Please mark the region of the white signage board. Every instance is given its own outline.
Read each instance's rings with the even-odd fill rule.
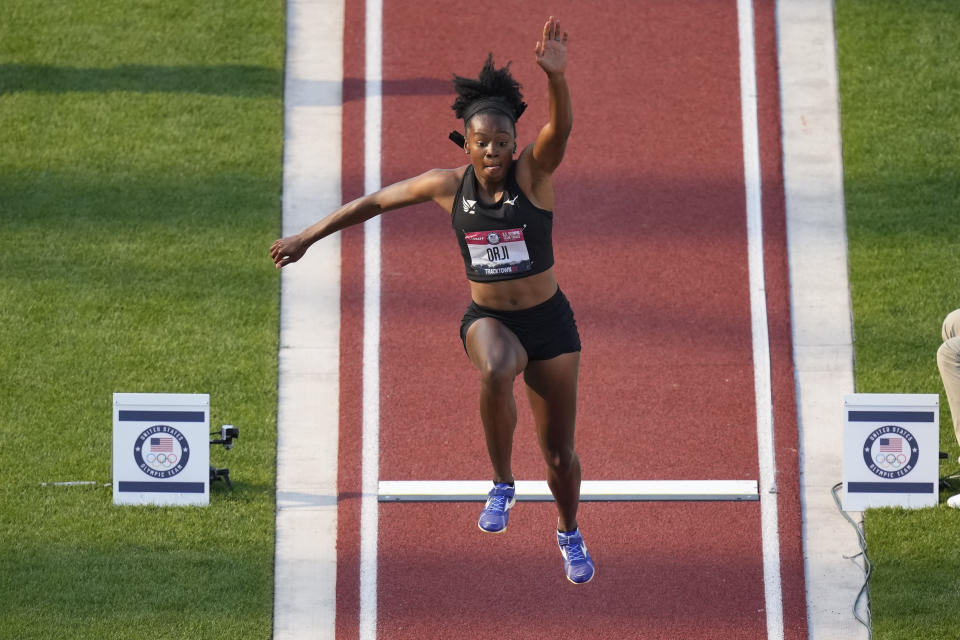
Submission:
[[[116,505],[139,504],[208,506],[209,499],[209,394],[115,393],[113,397],[113,500]]]
[[[860,511],[872,507],[897,506],[909,508],[937,506],[939,496],[939,394],[849,394],[844,397],[843,510]]]

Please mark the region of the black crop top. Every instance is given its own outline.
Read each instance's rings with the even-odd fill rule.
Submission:
[[[509,169],[503,194],[495,205],[485,205],[477,195],[477,182],[472,164],[467,167],[454,201],[451,219],[460,247],[468,279],[472,281],[487,282],[527,277],[547,270],[553,266],[552,231],[552,212],[538,208],[530,202],[517,184],[514,163]]]

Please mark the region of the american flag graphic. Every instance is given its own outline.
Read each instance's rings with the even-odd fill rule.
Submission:
[[[898,453],[902,451],[902,439],[898,437],[893,438],[881,438],[879,441],[879,452],[891,452]]]
[[[156,437],[150,439],[150,452],[166,452],[173,453],[172,437]]]

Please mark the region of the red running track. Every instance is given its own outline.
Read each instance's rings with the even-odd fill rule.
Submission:
[[[384,3],[382,183],[387,184],[435,167],[464,165],[464,156],[446,137],[461,124],[452,117],[450,74],[475,75],[489,50],[500,65],[509,60],[531,106],[517,125],[519,146],[529,143],[547,118],[545,78],[532,59],[536,35],[551,12],[570,33],[568,77],[574,104],[574,130],[556,179],[555,248],[557,278],[574,307],[583,342],[577,446],[587,479],[758,479],[747,258],[736,2],[723,0],[518,3],[481,13],[467,4],[424,0]],[[589,503],[582,504],[579,521],[598,569],[594,582],[578,587],[566,582],[555,541],[556,509],[548,503],[518,503],[505,536],[488,536],[476,528],[479,503],[379,505],[377,634],[381,638],[767,638],[759,503]],[[477,408],[478,378],[462,350],[457,327],[470,295],[447,212],[429,204],[385,215],[382,220],[380,476],[381,480],[480,479],[491,477]],[[766,282],[771,355],[785,638],[807,638],[791,345],[773,0],[755,0],[755,13]],[[337,612],[337,638],[358,638],[363,256],[363,230],[356,228],[343,233]],[[364,6],[362,0],[346,0],[343,159],[344,201],[362,195],[363,182]],[[524,395],[517,385],[520,416],[513,453],[516,478],[543,479],[544,471]]]

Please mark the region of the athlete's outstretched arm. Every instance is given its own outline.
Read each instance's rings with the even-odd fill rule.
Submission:
[[[271,247],[269,253],[278,269],[299,260],[311,245],[330,234],[363,222],[385,212],[432,200],[449,210],[449,203],[455,195],[460,181],[457,170],[433,169],[413,178],[396,183],[347,203],[321,220],[299,233],[276,240]]]
[[[572,109],[569,91],[565,76],[567,61],[567,33],[561,30],[559,20],[552,15],[544,26],[542,35],[535,49],[537,63],[544,70],[548,79],[550,120],[540,131],[534,144],[532,159],[535,170],[550,175],[562,161],[566,144],[572,128]]]

